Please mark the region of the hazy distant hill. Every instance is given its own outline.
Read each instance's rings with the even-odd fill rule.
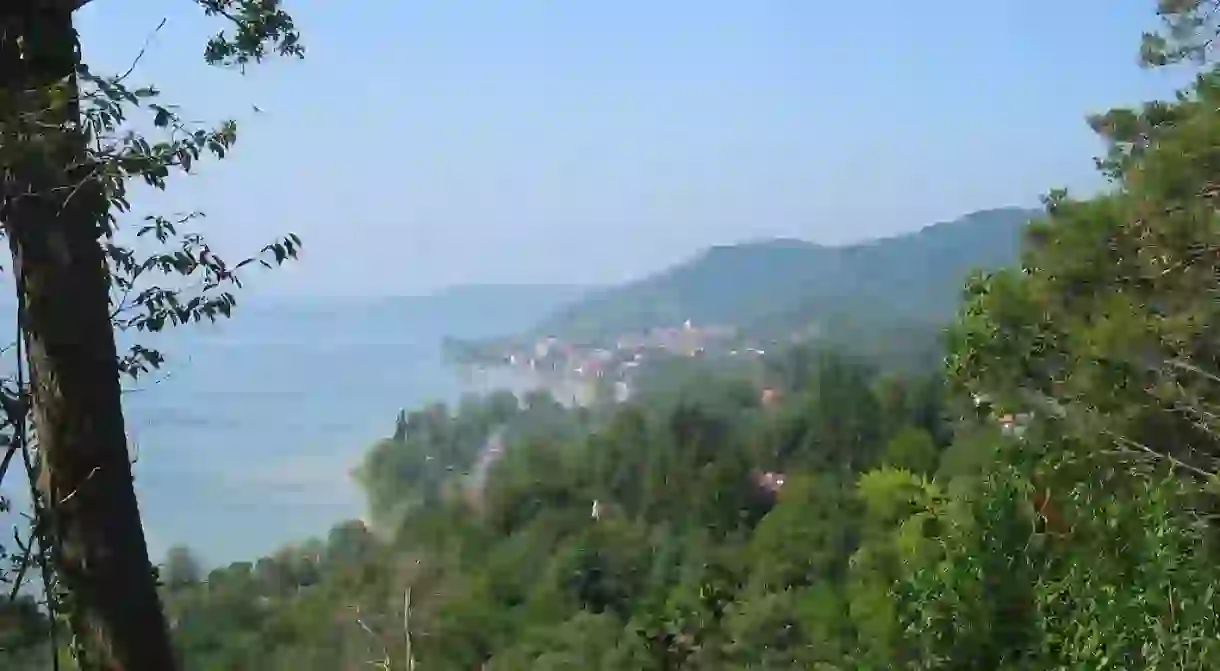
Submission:
[[[692,320],[697,323],[783,330],[809,320],[870,327],[874,322],[917,324],[942,322],[952,314],[965,276],[974,268],[997,268],[1017,261],[1022,228],[1041,211],[1016,208],[978,211],[953,221],[934,224],[915,232],[850,246],[830,247],[797,240],[777,240],[713,247],[690,261],[627,285],[595,291],[553,313],[539,324],[537,331],[568,337],[597,337]]]
[[[436,344],[445,337],[482,339],[515,334],[529,329],[561,306],[579,299],[590,288],[570,285],[462,285],[439,290],[427,295],[403,296],[329,297],[282,297],[266,296],[243,303],[238,315],[253,324],[267,323],[266,328],[282,335],[308,338],[316,336],[319,328],[327,328],[346,333],[347,339],[392,337]],[[334,319],[325,319],[330,314],[336,315]]]
[[[586,295],[591,288],[572,285],[464,285],[445,289],[411,301],[413,309],[441,309],[453,327],[446,330],[446,335],[470,337],[480,330],[491,329],[501,335],[519,332],[538,322],[539,318]]]

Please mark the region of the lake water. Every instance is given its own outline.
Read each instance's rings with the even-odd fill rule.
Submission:
[[[436,400],[453,401],[470,387],[442,363],[439,346],[442,336],[477,337],[519,330],[534,322],[541,307],[511,314],[470,305],[445,304],[435,299],[323,299],[270,303],[238,310],[233,320],[221,324],[173,330],[160,345],[170,358],[164,371],[134,384],[124,398],[129,433],[136,455],[136,483],[152,555],[159,559],[170,544],[188,543],[208,564],[250,559],[288,542],[324,534],[333,522],[363,514],[363,499],[349,474],[369,445],[392,432],[396,411]],[[11,495],[18,484],[12,477],[4,490]]]

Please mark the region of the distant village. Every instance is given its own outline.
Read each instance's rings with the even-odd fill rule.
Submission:
[[[480,369],[498,368],[513,371],[536,386],[548,389],[564,404],[590,405],[602,394],[612,394],[613,402],[623,402],[631,396],[635,378],[643,366],[652,361],[675,357],[760,357],[766,353],[761,344],[746,342],[735,328],[726,326],[700,326],[687,319],[681,326],[656,328],[640,333],[623,335],[597,343],[578,343],[551,336],[540,337],[533,341],[504,343],[489,349],[485,348],[474,356],[467,354],[464,363]]]

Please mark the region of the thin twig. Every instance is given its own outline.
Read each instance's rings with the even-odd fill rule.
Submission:
[[[166,25],[167,19],[163,17],[160,22],[146,38],[129,68],[114,81],[121,82],[131,75],[145,55],[152,40],[159,31]]]
[[[1139,442],[1113,432],[1103,427],[1099,429],[1102,434],[1110,438],[1120,445],[1166,461],[1172,466],[1204,478],[1209,478],[1214,475],[1202,469],[1186,463],[1169,454],[1159,452]]]
[[[0,461],[0,484],[2,484],[7,471],[13,457],[17,450],[18,445],[14,440],[9,446],[2,461]]]
[[[30,538],[22,547],[23,555],[18,567],[18,572],[12,589],[10,593],[9,600],[14,601],[24,581],[26,571],[28,568],[31,558],[31,551],[35,541],[36,527],[32,527],[30,533]],[[16,531],[14,535],[16,538]]]

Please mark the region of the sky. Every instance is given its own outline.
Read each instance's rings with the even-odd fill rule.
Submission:
[[[241,74],[203,65],[203,43],[224,24],[204,17],[190,0],[97,0],[78,12],[85,57],[96,71],[125,71],[146,44],[132,80],[156,85],[193,120],[238,119],[241,135],[235,154],[172,184],[167,194],[138,193],[139,212],[206,211],[203,230],[220,250],[236,257],[290,231],[305,239],[301,263],[258,282],[266,294],[352,296],[420,294],[455,284],[535,283],[608,284],[642,276],[716,244],[789,236],[835,245],[907,231],[983,208],[1037,204],[1038,196],[1059,185],[1086,192],[1100,187],[1091,161],[1101,148],[1083,121],[1087,113],[1169,94],[1175,84],[1173,73],[1143,71],[1134,63],[1140,33],[1155,25],[1152,0],[974,0],[830,2],[815,0],[568,0],[288,0],[309,53],[304,61],[274,61]]]

